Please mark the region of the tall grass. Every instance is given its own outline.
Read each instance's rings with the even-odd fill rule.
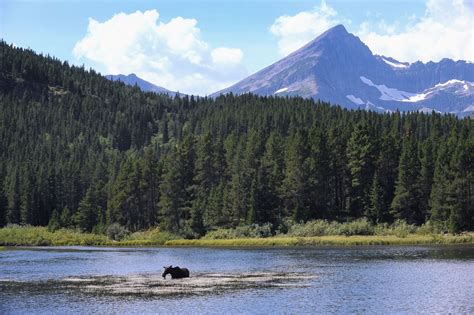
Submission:
[[[144,232],[137,232],[127,235],[120,241],[111,240],[105,235],[89,233],[84,233],[70,229],[60,229],[53,232],[49,231],[47,227],[20,226],[18,225],[10,225],[0,229],[0,246],[70,246],[74,245],[89,246],[141,246],[162,245],[167,241],[177,237],[176,236],[154,229]]]
[[[5,246],[65,246],[72,245],[95,246],[155,246],[159,245],[172,246],[304,246],[331,245],[392,245],[425,244],[452,244],[467,243],[474,244],[474,233],[466,233],[459,235],[441,234],[437,227],[428,223],[420,227],[408,224],[403,221],[397,221],[391,225],[387,224],[373,225],[366,220],[362,219],[347,223],[330,222],[322,220],[311,221],[303,224],[287,223],[288,233],[283,234],[273,230],[270,224],[241,226],[233,229],[221,229],[210,232],[200,239],[184,239],[176,235],[161,231],[157,228],[133,233],[125,233],[118,241],[101,234],[85,233],[70,229],[60,229],[53,232],[49,231],[47,227],[39,227],[11,225],[0,229],[0,247]]]
[[[109,241],[107,237],[103,235],[89,234],[67,229],[61,229],[54,232],[50,232],[47,227],[36,227],[28,226],[10,225],[1,229],[0,230],[0,245],[5,246],[47,246],[54,245],[58,246],[77,245],[106,245]]]
[[[409,224],[402,220],[397,220],[391,224],[383,223],[374,225],[364,218],[349,222],[342,223],[336,222],[329,222],[325,220],[316,220],[305,223],[289,225],[288,236],[304,237],[325,236],[345,235],[343,236],[362,235],[372,235],[406,237],[412,234],[423,235],[440,234],[441,230],[429,222],[419,227]]]
[[[337,235],[333,236],[305,237],[291,237],[283,236],[279,237],[259,238],[223,239],[203,239],[187,240],[181,239],[166,241],[165,246],[192,246],[215,247],[256,247],[279,246],[345,246],[368,245],[396,245],[457,244],[474,244],[474,234],[470,234],[456,235],[410,235],[406,237],[400,237],[392,235],[384,236],[375,235],[365,236],[360,235],[344,236]]]

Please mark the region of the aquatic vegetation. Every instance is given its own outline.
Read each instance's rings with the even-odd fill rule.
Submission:
[[[27,283],[29,290],[46,291],[65,290],[82,292],[88,294],[127,295],[166,296],[184,295],[221,294],[227,291],[254,289],[304,287],[308,285],[308,281],[316,277],[312,275],[290,272],[249,272],[247,273],[198,273],[189,278],[166,280],[162,278],[160,274],[142,274],[122,276],[91,276],[69,277],[56,280],[32,282]],[[25,290],[25,282],[3,281],[1,285],[8,286],[10,290],[16,289]]]

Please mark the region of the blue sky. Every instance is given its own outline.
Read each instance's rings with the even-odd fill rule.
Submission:
[[[171,89],[200,94],[207,94],[224,87],[274,62],[316,36],[329,27],[339,23],[344,24],[349,31],[359,36],[374,52],[391,56],[404,61],[427,60],[438,60],[443,57],[474,60],[473,5],[472,0],[380,1],[330,1],[210,1],[51,1],[15,1],[3,0],[0,4],[0,36],[7,41],[21,47],[29,47],[39,52],[47,53],[76,64],[84,64],[104,73],[135,73],[154,83]]]

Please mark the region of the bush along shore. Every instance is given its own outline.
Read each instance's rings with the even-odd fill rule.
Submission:
[[[119,225],[110,225],[104,233],[85,233],[71,229],[64,229],[53,230],[43,227],[11,225],[0,229],[0,250],[5,246],[161,246],[200,246],[217,247],[302,246],[343,245],[341,246],[364,245],[457,244],[474,244],[474,233],[470,232],[455,235],[442,233],[442,228],[427,223],[421,226],[416,226],[408,224],[403,221],[397,221],[392,224],[383,224],[373,225],[363,218],[349,223],[330,222],[323,220],[316,220],[301,224],[289,222],[282,226],[280,230],[273,230],[271,224],[259,225],[247,225],[229,229],[220,229],[208,232],[204,237],[193,239],[186,239],[181,236],[164,232],[157,228],[131,233]]]

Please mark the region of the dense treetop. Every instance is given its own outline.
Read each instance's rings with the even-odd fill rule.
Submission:
[[[453,232],[474,229],[474,130],[471,118],[459,119],[451,115],[412,113],[379,114],[368,111],[351,111],[310,99],[227,95],[213,99],[204,97],[173,97],[143,92],[139,89],[105,79],[98,73],[0,42],[0,225],[11,223],[74,227],[102,233],[109,224],[117,223],[133,231],[155,226],[193,238],[217,227],[233,227],[238,225],[271,223],[274,229],[283,229],[285,220],[304,221],[318,219],[345,221],[365,217],[374,222],[390,222],[399,218],[418,225],[430,220]]]

